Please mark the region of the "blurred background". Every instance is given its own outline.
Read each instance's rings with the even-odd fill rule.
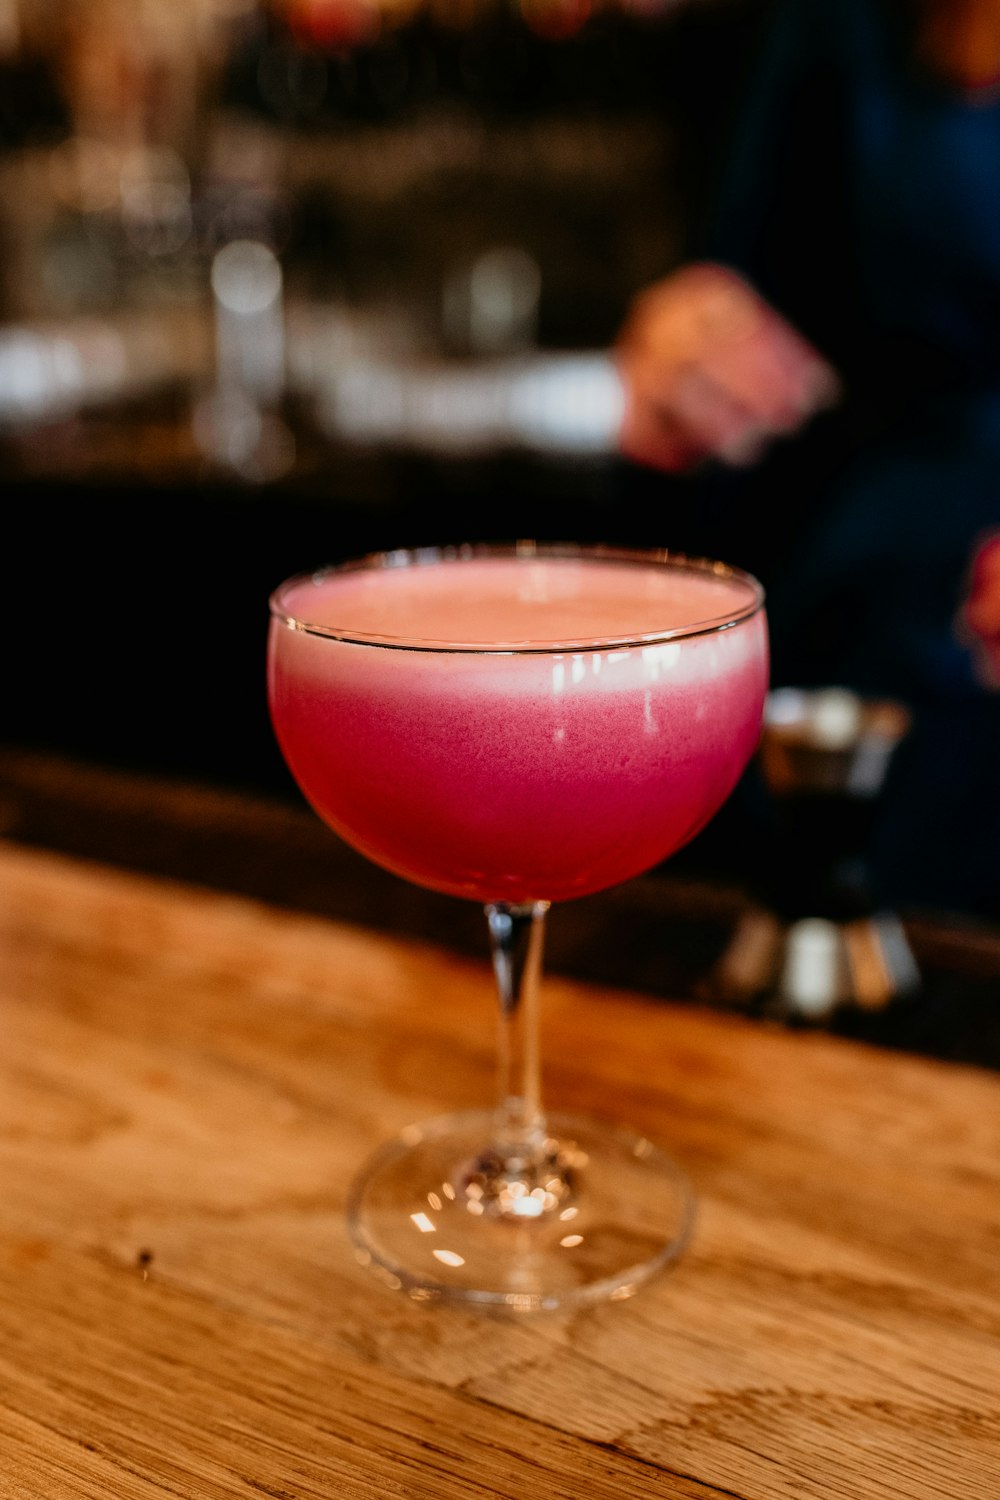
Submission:
[[[5,734],[12,742],[253,787],[286,789],[288,777],[271,742],[261,688],[267,592],[286,574],[381,546],[524,536],[667,543],[655,516],[612,517],[612,450],[621,398],[605,351],[635,290],[673,266],[702,162],[717,135],[758,7],[726,0],[196,0],[0,0],[0,453],[9,519],[6,584],[15,637],[8,655]]]

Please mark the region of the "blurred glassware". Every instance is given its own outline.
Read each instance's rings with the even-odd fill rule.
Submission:
[[[875,797],[882,789],[893,754],[910,728],[910,713],[902,703],[892,700],[863,698],[850,690],[835,686],[807,691],[789,687],[774,689],[768,697],[759,755],[766,782],[777,797],[831,794],[859,798]]]
[[[275,404],[284,392],[285,352],[282,267],[271,247],[256,240],[235,240],[217,252],[212,263],[211,276],[217,347],[217,377],[220,385],[240,387],[262,404]]]
[[[881,909],[870,888],[866,856],[875,813],[894,755],[910,730],[911,712],[897,700],[867,699],[837,685],[818,689],[779,688],[770,692],[756,761],[771,807],[762,856],[763,900],[743,914],[709,981],[713,995],[726,1002],[759,1006],[775,1014],[825,1022],[842,1005],[876,1009],[917,990],[921,978],[898,914]]]
[[[285,326],[282,265],[268,244],[250,240],[234,240],[215,253],[211,270],[214,316],[216,362],[213,388],[196,403],[192,416],[196,443],[209,461],[245,479],[260,483],[280,478],[292,468],[295,456],[295,438],[280,412],[286,386]]]
[[[179,153],[168,148],[157,148],[131,154],[122,166],[119,186],[122,222],[127,239],[138,252],[153,257],[173,254],[182,249],[194,230],[190,173]]]
[[[445,278],[443,302],[443,330],[445,347],[454,353],[492,356],[525,352],[534,346],[537,340],[542,277],[537,260],[529,251],[519,246],[495,245],[476,255],[471,262],[458,265]]]
[[[611,453],[620,412],[620,389],[588,322],[600,294],[616,302],[615,274],[641,280],[664,253],[663,229],[648,230],[649,184],[662,181],[663,144],[635,90],[654,30],[616,2],[520,6],[489,0],[179,0],[0,0],[0,48],[43,59],[62,102],[59,128],[0,151],[0,227],[5,251],[0,282],[0,425],[31,435],[32,462],[45,465],[45,423],[61,423],[63,473],[89,425],[65,420],[103,408],[102,433],[121,416],[123,454],[133,404],[159,389],[182,450],[242,479],[279,476],[295,456],[290,405],[334,444],[407,446],[457,456],[512,448],[573,458]],[[620,228],[624,257],[591,234],[596,207]]]

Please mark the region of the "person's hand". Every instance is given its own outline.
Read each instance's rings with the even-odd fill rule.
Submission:
[[[634,461],[668,471],[684,471],[711,457],[732,465],[747,465],[757,460],[774,439],[793,432],[818,410],[833,403],[840,393],[836,372],[810,344],[733,271],[710,262],[696,262],[651,285],[635,298],[616,341],[614,355],[624,390],[624,413],[618,441],[621,454]]]
[[[1000,533],[995,533],[979,544],[973,556],[969,573],[967,592],[959,614],[959,634],[972,650],[979,676],[991,688],[1000,688]]]

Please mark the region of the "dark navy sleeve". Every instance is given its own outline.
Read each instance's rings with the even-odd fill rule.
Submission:
[[[780,310],[835,361],[841,355],[845,326],[857,304],[857,233],[852,182],[855,130],[850,110],[852,69],[865,49],[858,25],[856,0],[780,0],[765,31],[733,120],[729,145],[716,186],[691,245],[693,255],[726,263],[746,276]]]

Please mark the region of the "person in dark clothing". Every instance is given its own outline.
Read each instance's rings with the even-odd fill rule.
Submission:
[[[628,482],[640,495],[655,486],[662,529],[684,550],[720,555],[757,573],[768,591],[775,686],[845,686],[863,695],[896,697],[911,710],[912,727],[893,765],[871,836],[869,860],[876,901],[1000,916],[1000,694],[987,666],[996,640],[977,626],[1000,579],[984,562],[1000,527],[1000,2],[990,0],[787,0],[773,9],[733,124],[731,146],[680,269],[636,298],[616,347],[627,398],[621,440]],[[977,578],[977,608],[967,603],[972,579]]]

